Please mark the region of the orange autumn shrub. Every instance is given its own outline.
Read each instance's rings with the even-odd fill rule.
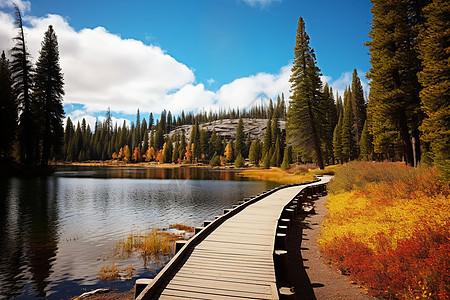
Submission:
[[[449,229],[450,218],[449,183],[443,179],[435,168],[428,167],[410,168],[398,163],[352,162],[338,169],[334,178],[328,186],[330,194],[327,204],[329,212],[318,241],[322,252],[344,273],[365,285],[373,295],[390,299],[450,299],[450,233]]]

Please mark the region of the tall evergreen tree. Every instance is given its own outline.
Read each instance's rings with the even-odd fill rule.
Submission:
[[[236,158],[239,155],[243,155],[244,153],[245,144],[244,141],[244,135],[243,128],[244,130],[243,120],[244,119],[240,118],[238,123],[236,131],[235,143],[235,147],[234,154]]]
[[[337,122],[337,113],[336,106],[334,102],[334,98],[332,92],[326,83],[323,90],[324,112],[324,121],[321,125],[322,129],[322,151],[325,161],[329,164],[334,161],[333,146],[333,132]]]
[[[355,139],[355,141],[358,145],[360,140],[366,118],[366,109],[365,104],[364,93],[361,82],[358,76],[356,68],[354,69],[352,77],[351,98],[353,114],[353,132]]]
[[[371,0],[372,6],[373,21],[369,35],[372,40],[366,43],[369,47],[372,67],[367,75],[370,80],[371,89],[368,110],[374,122],[371,127],[374,137],[386,130],[373,124],[381,125],[385,123],[382,119],[388,119],[390,124],[399,132],[403,144],[406,161],[411,167],[414,163],[413,148],[411,137],[415,137],[415,142],[419,144],[419,133],[418,128],[421,117],[419,93],[420,87],[417,76],[420,66],[414,44],[416,37],[417,13],[421,8],[417,1],[395,0],[391,1],[377,0]],[[418,144],[416,144],[417,158],[420,154]],[[415,12],[411,11],[413,3]]]
[[[351,92],[350,88],[346,88],[344,95],[344,112],[342,121],[343,121],[342,125],[341,136],[341,143],[342,147],[341,154],[343,160],[347,161],[351,160],[355,158],[355,140],[354,135],[352,130],[354,122],[353,119],[352,99]]]
[[[305,153],[310,153],[311,144],[313,146],[315,159],[320,168],[324,170],[324,165],[322,157],[318,124],[321,124],[322,112],[322,84],[320,78],[320,71],[316,64],[316,58],[313,50],[309,45],[309,37],[306,32],[304,20],[300,17],[298,22],[298,26],[296,40],[296,45],[294,49],[295,55],[294,62],[290,79],[291,84],[291,97],[287,120],[287,131],[290,142],[301,149]]]
[[[64,92],[63,86],[64,84],[62,71],[59,62],[59,52],[57,38],[51,24],[45,34],[40,53],[36,66],[36,70],[34,76],[34,87],[35,111],[37,111],[37,118],[40,130],[39,138],[41,146],[40,161],[40,166],[47,166],[51,151],[58,153],[61,146],[64,133],[62,122],[64,115],[62,103]],[[86,124],[84,119],[83,127],[84,135],[86,135]]]
[[[250,147],[249,155],[249,159],[251,163],[255,165],[259,165],[259,161],[261,160],[261,145],[258,139],[257,139],[253,141]]]
[[[338,159],[342,164],[343,162],[342,147],[342,135],[343,119],[343,115],[342,111],[339,115],[339,117],[338,122],[334,130],[333,135],[333,150],[335,159]]]
[[[17,6],[15,6],[16,14],[16,25],[19,30],[19,34],[13,39],[17,42],[11,51],[12,60],[11,63],[11,70],[13,82],[13,88],[16,95],[20,113],[18,132],[18,139],[20,151],[20,158],[22,162],[29,165],[35,163],[35,152],[37,143],[36,139],[37,135],[35,130],[34,117],[32,113],[32,67],[30,59],[30,55],[26,49],[25,36],[22,23],[22,19],[20,11]]]
[[[140,113],[138,108],[137,110],[136,118],[135,129],[135,146],[141,146],[142,139],[141,138],[141,126]],[[133,147],[132,149],[134,149]]]
[[[424,120],[420,128],[423,133],[422,139],[426,142],[430,143],[432,157],[437,167],[448,177],[450,177],[450,89],[449,85],[450,79],[450,69],[449,65],[450,57],[450,46],[449,42],[450,38],[450,2],[445,0],[433,0],[424,10],[424,16],[426,20],[420,30],[418,47],[422,63],[423,69],[419,74],[419,80],[423,87],[420,93],[422,108],[427,116]]]
[[[262,157],[265,157],[266,154],[270,152],[269,151],[272,145],[272,138],[271,140],[272,135],[271,124],[271,120],[269,117],[269,120],[267,122],[266,130],[264,135],[262,149],[262,154],[261,152]]]
[[[0,160],[9,160],[9,154],[11,153],[12,145],[14,141],[17,124],[17,114],[18,110],[16,101],[12,87],[13,83],[9,66],[9,63],[3,50],[0,60],[0,129]]]
[[[368,128],[367,120],[364,125],[363,129],[359,143],[360,151],[360,158],[363,160],[369,160],[372,158],[373,150],[373,139],[368,129]]]

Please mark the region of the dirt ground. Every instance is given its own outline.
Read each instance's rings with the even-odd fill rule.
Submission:
[[[296,299],[306,300],[315,299],[333,300],[337,299],[364,300],[375,299],[367,294],[364,289],[350,282],[349,278],[340,274],[338,270],[334,269],[323,259],[318,247],[317,238],[320,232],[321,224],[324,220],[327,212],[325,205],[326,197],[321,197],[315,201],[314,205],[315,209],[315,214],[308,215],[304,218],[298,218],[293,223],[290,232],[290,237],[288,243],[288,250],[290,270],[290,281],[294,284],[296,293]]]

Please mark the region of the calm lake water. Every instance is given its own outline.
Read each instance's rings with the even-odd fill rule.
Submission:
[[[46,178],[20,178],[0,179],[0,299],[32,299],[36,298],[55,299],[66,299],[97,288],[108,287],[115,290],[124,291],[132,288],[136,279],[141,276],[152,278],[162,268],[162,264],[152,264],[149,269],[143,269],[143,260],[135,256],[125,260],[114,257],[111,252],[116,242],[131,233],[150,232],[153,227],[166,228],[171,224],[180,223],[199,227],[204,220],[209,220],[242,199],[276,186],[274,183],[249,181],[239,177],[234,172],[193,168],[164,169],[59,167],[53,175]],[[98,270],[113,262],[121,268],[132,264],[137,270],[131,280],[102,282],[97,277]]]

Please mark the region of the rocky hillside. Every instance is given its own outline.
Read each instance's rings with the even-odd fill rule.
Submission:
[[[199,125],[200,129],[206,129],[212,132],[215,128],[216,133],[221,136],[225,136],[227,139],[231,138],[235,138],[236,131],[239,119],[226,119],[222,120],[219,120],[202,124]],[[246,137],[249,132],[252,140],[257,138],[262,142],[268,119],[253,119],[243,118],[244,126],[244,136]],[[183,130],[185,131],[186,139],[189,140],[193,125],[185,125],[177,128],[169,133],[170,137],[177,131],[179,135]],[[279,125],[280,129],[285,129],[285,121],[279,121]]]

